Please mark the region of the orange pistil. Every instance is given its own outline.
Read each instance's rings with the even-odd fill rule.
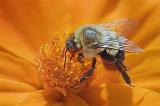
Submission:
[[[83,82],[80,83],[79,80],[82,74],[83,70],[82,68],[84,68],[78,63],[77,63],[76,59],[74,59],[71,61],[67,55],[66,67],[64,71],[63,68],[64,61],[61,55],[62,53],[61,49],[58,46],[57,42],[51,42],[53,43],[43,45],[40,50],[39,62],[38,69],[40,75],[45,89],[49,89],[51,88],[59,92],[65,96],[68,93],[66,92],[77,93],[87,86],[87,80]]]

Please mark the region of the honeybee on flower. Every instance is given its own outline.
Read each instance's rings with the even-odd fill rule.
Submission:
[[[102,24],[96,24],[84,25],[79,28],[66,40],[65,44],[65,48],[63,52],[64,60],[64,68],[65,70],[66,58],[66,53],[68,52],[70,53],[72,57],[77,56],[77,60],[81,63],[84,63],[83,58],[91,58],[92,60],[91,66],[89,70],[83,74],[81,78],[80,77],[80,82],[84,81],[86,79],[94,73],[96,62],[96,57],[98,54],[102,58],[105,68],[108,69],[112,67],[116,68],[121,74],[123,78],[127,84],[131,85],[131,80],[129,76],[126,71],[128,70],[124,63],[125,55],[126,52],[134,53],[135,52],[142,52],[143,50],[132,41],[128,40],[125,36],[126,36],[132,32],[135,28],[136,24],[135,22],[125,18],[123,19],[117,20],[110,22]]]

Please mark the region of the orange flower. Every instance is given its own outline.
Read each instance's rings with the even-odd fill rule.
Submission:
[[[160,30],[159,32],[160,22],[159,18],[160,10],[159,6],[160,4],[159,0],[119,0],[121,1],[113,0],[84,0],[80,1],[72,0],[64,0],[60,1],[52,0],[13,0],[0,0],[0,5],[0,59],[0,106],[63,106],[115,106],[119,105],[126,106],[153,106],[151,105],[159,106],[160,93],[160,70],[159,66],[160,60]],[[56,34],[61,40],[59,46],[62,47],[62,43],[64,43],[65,37],[60,35],[73,31],[82,24],[106,22],[112,20],[118,19],[121,18],[129,18],[138,20],[140,25],[134,35],[128,37],[146,50],[142,53],[138,54],[126,54],[126,62],[130,68],[129,73],[136,87],[130,87],[125,85],[119,73],[115,72],[105,71],[102,64],[98,63],[96,68],[95,77],[88,87],[83,90],[78,94],[67,94],[63,99],[59,101],[59,94],[53,91],[48,93],[52,93],[53,97],[49,97],[49,101],[44,97],[42,83],[38,75],[36,58],[38,53],[39,47],[43,44],[55,39]],[[56,65],[62,65],[60,64],[56,63]]]

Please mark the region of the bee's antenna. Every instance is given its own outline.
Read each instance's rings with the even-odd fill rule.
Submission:
[[[67,49],[65,49],[63,54],[64,60],[64,65],[63,70],[65,70],[66,64],[66,57]]]
[[[65,45],[62,51],[62,57],[64,57],[64,53],[66,49]]]

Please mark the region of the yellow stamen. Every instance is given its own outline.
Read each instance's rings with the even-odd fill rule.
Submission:
[[[68,56],[67,57],[66,67],[64,71],[63,68],[64,61],[61,55],[62,54],[62,50],[59,48],[57,42],[59,41],[53,42],[51,42],[53,43],[43,45],[40,50],[39,62],[38,69],[40,75],[45,89],[52,88],[57,91],[62,93],[64,96],[68,93],[66,92],[77,93],[87,86],[87,80],[83,82],[80,83],[79,80],[82,75],[83,69],[82,65],[78,64],[75,58],[71,62]]]

